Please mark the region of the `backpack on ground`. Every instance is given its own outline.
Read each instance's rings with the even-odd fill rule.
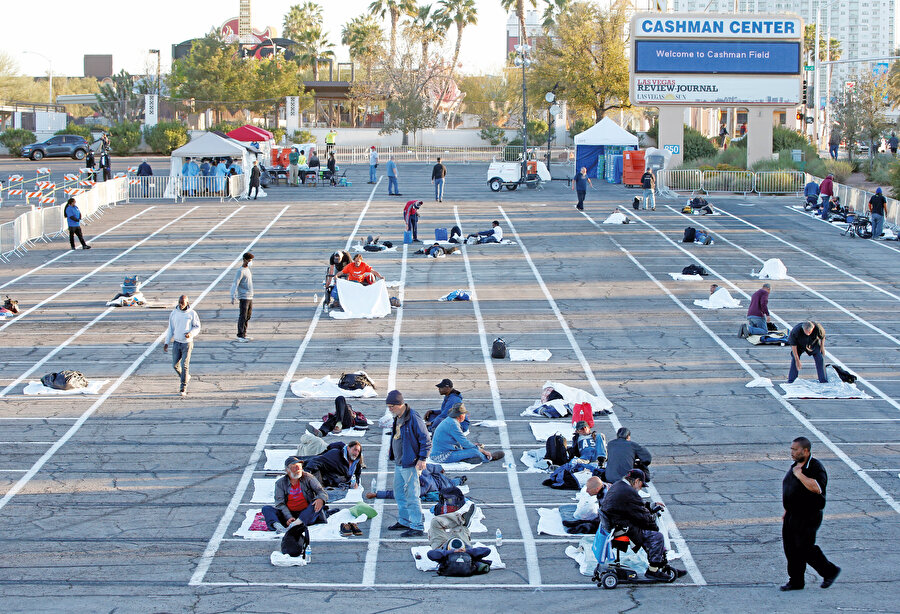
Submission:
[[[12,299],[7,295],[3,306],[4,308],[14,314],[19,313],[18,300]]]
[[[469,577],[478,574],[483,574],[490,571],[490,564],[486,562],[476,563],[468,553],[464,551],[462,552],[452,552],[447,555],[437,571],[438,575],[452,577]]]
[[[832,367],[838,375],[843,382],[850,384],[854,384],[857,380],[857,376],[837,365],[829,363],[826,367]]]
[[[88,387],[88,381],[82,373],[70,370],[67,370],[56,373],[49,373],[42,377],[41,382],[44,386],[59,390],[68,390],[84,388]]]
[[[283,535],[281,543],[281,552],[286,555],[293,557],[305,556],[306,547],[310,544],[309,532],[307,526],[302,521],[296,520]]]
[[[686,227],[684,231],[682,242],[685,243],[693,243],[696,237],[696,229],[693,227]]]
[[[498,337],[493,341],[491,351],[491,357],[495,359],[505,359],[507,356],[507,347],[506,343],[503,339]]]
[[[589,403],[578,403],[573,406],[572,413],[572,421],[573,425],[579,421],[583,421],[587,422],[590,428],[594,428],[594,421],[592,407]]]
[[[561,466],[566,464],[569,460],[566,438],[560,434],[556,434],[549,437],[546,441],[545,457],[552,465]]]
[[[580,490],[581,486],[568,465],[559,467],[546,479],[541,484],[554,489],[565,490]]]
[[[138,290],[139,286],[139,278],[136,274],[132,276],[126,276],[122,283],[122,294],[128,295],[132,295]]]
[[[635,196],[632,202],[632,206],[634,210],[639,210],[640,208],[641,201],[639,196]]]
[[[342,374],[339,380],[338,387],[345,390],[354,390],[363,389],[367,386],[371,386],[375,390],[375,386],[365,373],[357,372],[355,373],[350,373]]]
[[[682,269],[682,275],[695,275],[708,276],[709,274],[704,267],[696,264],[692,264],[687,266]]]
[[[440,490],[438,496],[438,501],[433,511],[435,515],[440,515],[457,511],[465,505],[466,501],[465,496],[457,485],[451,485]]]

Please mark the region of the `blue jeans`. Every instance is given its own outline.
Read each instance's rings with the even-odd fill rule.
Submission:
[[[873,230],[872,239],[879,239],[883,231],[884,215],[872,213],[870,217],[871,219]]]
[[[409,217],[407,224],[407,230],[412,232],[412,236],[414,241],[418,240],[417,237],[417,231],[418,215],[414,214]]]
[[[832,158],[832,159],[837,160],[839,147],[838,145],[831,145],[829,149],[830,154]]]
[[[308,526],[319,523],[326,523],[326,518],[324,508],[318,512],[315,512],[314,507],[311,503],[303,510],[295,515],[294,517],[302,521]],[[267,525],[270,530],[274,530],[273,525],[277,522],[287,527],[287,522],[289,518],[285,516],[283,512],[274,506],[264,506],[261,510]]]
[[[656,204],[655,199],[655,193],[653,189],[643,189],[643,199],[644,209],[655,209]]]
[[[816,345],[812,355],[815,362],[817,373],[819,383],[826,383],[827,379],[824,368],[824,359],[818,345]],[[788,383],[794,382],[798,376],[798,372],[792,353],[790,363],[788,379]],[[801,357],[803,353],[798,351]]]
[[[432,460],[438,463],[452,463],[461,462],[466,460],[473,459],[479,462],[487,462],[489,459],[477,449],[471,449],[455,450],[436,454],[432,453]]]
[[[768,334],[768,330],[765,318],[761,316],[747,316],[750,335],[764,335]]]
[[[370,163],[369,168],[369,181],[373,183],[377,180],[376,173],[376,165],[371,165]]]
[[[398,178],[395,176],[388,176],[388,189],[389,195],[399,194],[398,183]]]
[[[420,488],[418,472],[414,466],[405,468],[397,464],[395,468],[394,481],[394,494],[398,509],[398,523],[416,530],[424,530],[423,516],[420,506]]]
[[[440,178],[434,180],[435,192],[435,200],[442,200],[443,193],[444,179]]]
[[[172,350],[173,368],[180,377],[180,381],[182,389],[186,389],[187,379],[189,376],[189,368],[193,344],[192,342],[184,343],[174,340]]]

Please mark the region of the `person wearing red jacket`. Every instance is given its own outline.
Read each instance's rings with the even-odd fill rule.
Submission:
[[[403,214],[406,225],[406,230],[412,232],[412,241],[417,243],[420,242],[417,237],[417,225],[419,217],[418,211],[424,202],[420,200],[411,200],[406,203]]]

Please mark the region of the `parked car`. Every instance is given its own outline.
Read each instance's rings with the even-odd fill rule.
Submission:
[[[24,146],[22,149],[22,156],[37,161],[47,157],[71,157],[78,160],[84,159],[89,148],[89,144],[83,137],[75,135],[56,135],[45,141]]]

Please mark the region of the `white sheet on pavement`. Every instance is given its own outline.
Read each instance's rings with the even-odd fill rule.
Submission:
[[[558,433],[564,436],[567,440],[571,440],[574,433],[574,429],[571,421],[549,421],[545,422],[533,422],[529,423],[532,433],[537,441],[545,442],[549,437]]]
[[[746,387],[750,388],[763,387],[772,387],[772,382],[770,378],[758,377],[747,383]]]
[[[391,309],[385,281],[381,279],[366,287],[362,284],[341,279],[336,280],[339,301],[343,311],[333,310],[329,312],[330,317],[337,319],[381,318],[391,314]]]
[[[333,399],[339,396],[343,396],[347,398],[370,397],[378,396],[376,392],[370,385],[362,389],[352,390],[341,389],[338,385],[339,380],[326,375],[325,377],[316,379],[307,377],[302,378],[292,383],[291,388],[292,393],[299,397],[306,398],[329,398]]]
[[[549,468],[549,461],[544,458],[546,451],[542,447],[541,449],[527,450],[522,453],[521,461],[527,468],[525,472],[528,473],[546,473]]]
[[[860,390],[855,384],[846,383],[838,379],[834,382],[831,378],[827,383],[820,383],[816,380],[798,379],[790,384],[781,382],[780,386],[784,391],[784,398],[811,399],[871,399],[872,397],[864,391]]]
[[[110,380],[89,380],[87,387],[68,390],[61,390],[52,388],[45,386],[39,381],[33,381],[27,384],[23,390],[23,394],[28,395],[92,395],[99,394],[101,388]]]
[[[627,217],[623,213],[619,211],[615,211],[606,218],[602,223],[605,224],[623,224],[627,223]]]
[[[694,300],[694,305],[708,309],[737,308],[741,307],[740,302],[732,297],[726,288],[719,288],[707,299],[700,299]]]
[[[340,541],[350,538],[340,536],[340,525],[349,522],[359,524],[367,521],[368,517],[364,514],[354,518],[348,508],[341,510],[329,517],[326,523],[309,526],[310,540],[313,544],[317,541]],[[238,530],[233,533],[234,536],[255,540],[268,540],[272,541],[281,539],[281,535],[274,531],[250,531],[249,528],[257,515],[262,510],[259,508],[252,508],[247,510],[244,520]]]
[[[509,349],[510,361],[547,361],[551,358],[551,353],[548,349],[528,350]]]
[[[751,275],[760,279],[782,280],[787,279],[787,271],[786,267],[780,259],[776,258],[772,258],[765,261],[760,271]]]
[[[701,281],[704,279],[703,276],[696,274],[691,275],[687,275],[680,273],[669,273],[673,280],[683,281],[686,280],[697,281]]]

